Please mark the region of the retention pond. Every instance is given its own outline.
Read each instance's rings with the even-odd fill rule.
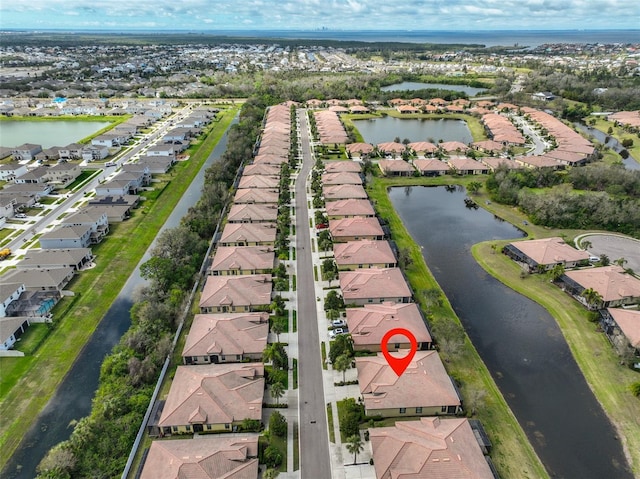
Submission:
[[[616,432],[588,386],[555,321],[544,308],[507,287],[489,275],[476,263],[470,251],[472,245],[482,241],[522,238],[521,231],[484,210],[466,208],[464,201],[466,194],[463,189],[439,187],[397,187],[389,190],[391,201],[410,234],[423,249],[424,258],[461,320],[473,343],[552,478],[580,479],[633,478]]]

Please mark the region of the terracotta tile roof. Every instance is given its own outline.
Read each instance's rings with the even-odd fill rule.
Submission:
[[[373,356],[359,357],[355,358],[360,391],[363,398],[367,412],[375,414],[375,410],[386,409],[413,408],[418,407],[457,406],[461,405],[460,399],[451,379],[447,373],[436,350],[416,351],[414,357],[405,371],[401,376],[397,376],[388,364],[382,353]],[[389,352],[393,356],[404,357],[408,354],[406,349],[396,352]]]
[[[352,241],[344,243],[336,243],[333,248],[334,252],[335,260],[338,266],[344,265],[363,264],[395,264],[397,260],[388,241],[378,240],[361,240],[357,241]]]
[[[198,479],[258,479],[258,437],[245,435],[241,437],[213,436],[201,437],[197,439],[163,440],[156,440],[152,442],[139,479],[174,479],[179,478]]]
[[[349,304],[352,301],[373,298],[392,298],[397,297],[410,298],[412,293],[400,269],[398,268],[365,268],[352,271],[339,272],[339,280],[345,303]]]
[[[274,224],[270,223],[227,223],[224,228],[220,239],[220,243],[236,243],[240,242],[249,243],[271,243],[275,241],[276,233],[276,228]]]
[[[353,172],[329,172],[323,174],[321,179],[324,185],[342,185],[347,184],[358,185],[362,185],[363,183],[362,179],[359,173]]]
[[[415,170],[413,166],[409,162],[399,159],[394,160],[379,160],[379,166],[381,170],[385,173],[413,173]]]
[[[267,246],[227,246],[219,246],[215,252],[212,262],[209,268],[210,271],[249,270],[260,270],[273,269],[275,262],[275,253],[273,249]]]
[[[451,167],[445,162],[437,159],[417,159],[413,161],[414,166],[421,172],[438,171],[442,171],[446,172],[450,171]]]
[[[375,217],[355,217],[351,218],[347,218],[332,220],[329,221],[329,229],[332,237],[336,238],[345,237],[355,237],[370,236],[381,237],[385,234],[377,218]]]
[[[377,145],[378,149],[383,152],[388,153],[402,153],[407,148],[404,144],[396,142],[385,142]]]
[[[527,240],[510,243],[513,246],[540,265],[545,265],[568,262],[577,262],[583,260],[588,260],[590,254],[586,251],[582,250],[578,250],[565,243],[563,239],[559,237],[546,238],[533,240]]]
[[[497,168],[502,165],[510,169],[514,169],[521,168],[523,165],[518,164],[514,161],[509,159],[504,158],[488,157],[482,157],[478,159],[492,170],[498,169]]]
[[[286,154],[274,154],[260,153],[253,158],[253,164],[271,164],[280,165],[288,162],[288,158]]]
[[[373,146],[367,143],[351,143],[353,144],[348,144],[346,147],[347,151],[352,153],[356,152],[363,153],[371,153],[373,150]]]
[[[261,306],[270,304],[272,288],[271,275],[265,274],[259,274],[257,275],[233,276],[207,276],[200,300],[199,307],[234,306]]]
[[[356,347],[372,347],[379,348],[382,340],[387,331],[396,328],[403,328],[412,332],[418,343],[431,343],[432,339],[417,305],[413,303],[394,303],[387,302],[380,304],[372,304],[359,308],[350,308],[346,310],[349,332]],[[402,335],[392,336],[388,344],[391,351],[393,343],[403,343],[408,344],[408,340]]]
[[[547,167],[554,168],[558,168],[563,165],[557,160],[544,156],[523,156],[515,157],[514,161],[524,166],[531,168],[542,168]]]
[[[325,173],[352,172],[357,173],[361,173],[361,165],[357,161],[329,161],[324,164],[325,169]],[[358,144],[361,145],[368,145],[372,152],[373,146],[366,144]],[[351,146],[357,144],[352,144],[347,147]]]
[[[231,356],[240,355],[258,355],[262,353],[266,346],[269,325],[268,321],[269,313],[261,312],[254,313],[202,314],[195,315],[182,352],[182,356],[194,356],[225,355]]]
[[[323,187],[323,195],[327,201],[334,200],[354,198],[357,199],[367,199],[368,196],[362,185],[330,185]]]
[[[234,204],[251,203],[277,204],[279,199],[279,192],[277,189],[255,188],[246,188],[242,189],[238,189],[234,197]]]
[[[464,152],[469,149],[468,145],[458,141],[449,141],[447,142],[439,143],[439,148],[447,152],[455,152],[457,151]]]
[[[398,421],[393,427],[371,428],[369,432],[373,453],[374,465],[377,479],[451,479],[455,478],[474,479],[494,479],[494,475],[482,453],[467,418],[434,418],[422,418],[418,421]]]
[[[458,171],[480,171],[484,172],[488,171],[488,167],[482,163],[473,159],[464,157],[448,158],[447,162],[451,167]]]
[[[607,310],[613,318],[620,329],[634,348],[640,349],[640,311],[634,310],[629,310],[618,308],[608,308]]]
[[[227,218],[230,223],[239,222],[247,222],[251,223],[258,222],[274,222],[277,220],[278,212],[278,208],[276,204],[252,203],[242,203],[240,204],[233,204],[229,210]]]
[[[344,199],[342,200],[326,202],[325,206],[326,212],[328,216],[375,216],[375,211],[370,201],[366,199]]]
[[[437,146],[430,142],[423,141],[421,142],[413,142],[408,144],[408,147],[417,152],[421,152],[432,153],[437,151]]]
[[[264,390],[264,365],[260,363],[231,363],[224,364],[181,366],[177,367],[158,425],[162,427],[195,424],[228,424],[246,419],[261,419],[262,405]]]
[[[279,166],[270,164],[254,164],[248,165],[243,169],[243,176],[245,177],[255,175],[280,177],[281,170]]]
[[[244,176],[239,180],[238,188],[266,188],[271,189],[278,188],[280,183],[279,177],[275,176],[263,176],[251,175],[249,176]]]
[[[599,293],[603,301],[608,302],[622,300],[626,298],[640,298],[640,280],[626,273],[623,268],[617,265],[609,265],[611,266],[568,271],[564,274],[586,289],[590,288]]]

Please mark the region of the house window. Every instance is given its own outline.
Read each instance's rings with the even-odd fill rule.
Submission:
[[[211,430],[212,428],[211,424],[207,424],[206,427],[207,430]]]
[[[187,432],[191,431],[191,427],[190,425],[186,425],[185,427],[186,431],[189,431]]]
[[[224,427],[226,428],[224,429],[230,429],[230,424],[228,423],[226,423]]]
[[[370,298],[366,301],[369,303],[373,303],[373,299]]]
[[[221,361],[225,361],[225,356],[223,355],[221,355]]]
[[[173,432],[178,432],[178,428],[177,426],[173,426],[172,428]]]
[[[400,414],[405,414],[406,412],[406,408],[400,408],[399,410]]]
[[[447,411],[447,406],[442,406],[441,408],[441,412],[444,413],[448,412]]]
[[[241,360],[241,355],[236,355],[236,360]]]
[[[424,408],[421,407],[416,407],[416,414],[420,414],[422,413],[422,409]]]

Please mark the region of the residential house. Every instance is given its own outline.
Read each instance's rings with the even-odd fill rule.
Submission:
[[[397,328],[403,328],[412,332],[417,342],[417,350],[428,350],[432,348],[433,342],[426,321],[416,303],[393,303],[389,302],[380,304],[368,304],[363,307],[355,308],[347,308],[346,313],[348,329],[352,339],[354,350],[363,351],[380,352],[382,339],[388,331]],[[390,338],[387,344],[387,351],[397,351],[401,349],[411,349],[411,342],[405,337],[401,335],[395,335]]]
[[[458,141],[450,141],[444,142],[438,144],[439,149],[444,152],[448,154],[456,153],[457,154],[463,154],[470,148],[465,144]]]
[[[264,365],[260,363],[238,363],[177,366],[168,395],[158,422],[158,426],[164,435],[227,431],[232,433],[245,419],[262,420],[262,405],[265,387],[264,372]]]
[[[278,207],[274,204],[250,204],[233,204],[229,210],[227,217],[228,223],[255,223],[276,222],[278,214]]]
[[[488,167],[490,171],[494,171],[500,167],[510,169],[515,169],[523,167],[519,164],[514,161],[510,159],[498,157],[482,157],[478,159],[480,161]]]
[[[368,196],[362,185],[330,185],[328,186],[323,186],[323,195],[326,201],[334,201],[344,199],[367,199]]]
[[[267,344],[267,339],[269,331],[269,314],[265,312],[257,312],[253,313],[211,314],[195,314],[182,353],[184,364],[206,364],[231,363],[251,361],[261,361],[263,352]]]
[[[242,174],[244,178],[245,177],[258,175],[259,176],[275,177],[279,177],[281,172],[281,168],[277,165],[269,164],[252,164],[244,167]]]
[[[105,146],[109,148],[114,148],[126,144],[129,138],[127,134],[119,134],[111,132],[109,133],[105,133],[92,138],[91,145],[96,146]]]
[[[0,317],[0,351],[6,351],[12,348],[26,331],[30,324],[29,317]]]
[[[252,175],[248,176],[242,176],[239,181],[238,188],[242,189],[247,188],[258,188],[275,189],[279,188],[280,180],[278,176],[267,176]]]
[[[42,147],[41,145],[25,143],[12,149],[11,154],[15,161],[33,161],[38,153],[42,152]]]
[[[381,160],[377,163],[382,173],[386,176],[413,176],[416,171],[414,167],[408,162],[404,160],[397,159],[395,160]]]
[[[359,173],[353,172],[326,172],[321,176],[322,184],[327,186],[332,185],[363,185],[363,180]]]
[[[17,162],[9,162],[11,163],[0,164],[0,180],[5,181],[13,181],[17,177],[25,175],[28,171],[26,164],[21,164]]]
[[[62,268],[40,269],[17,269],[9,271],[2,276],[2,280],[0,284],[6,285],[7,284],[19,283],[23,284],[26,292],[32,291],[53,293],[59,297],[62,292],[74,275],[74,269],[70,267],[64,267]]]
[[[417,351],[403,374],[399,376],[389,365],[383,354],[378,352],[376,356],[355,357],[357,376],[366,416],[381,416],[387,418],[421,416],[448,415],[459,414],[462,410],[462,403],[459,393],[452,380],[447,373],[436,350]],[[409,351],[402,350],[388,354],[402,358],[406,357]]]
[[[162,144],[160,145],[156,145],[149,148],[146,152],[147,156],[155,157],[156,156],[171,157],[176,158],[178,149],[175,145],[167,144]]]
[[[135,178],[140,182],[140,186],[147,186],[151,184],[151,180],[152,178],[150,170],[148,166],[144,164],[138,163],[126,163],[121,166],[120,171],[131,175]]]
[[[207,276],[200,300],[199,305],[201,313],[250,312],[260,310],[267,310],[271,302],[272,285],[271,275],[265,274],[233,276]]]
[[[137,191],[132,180],[120,179],[115,178],[99,185],[95,189],[96,196],[100,197],[107,196],[122,196],[135,195]]]
[[[344,243],[335,243],[333,247],[335,261],[339,270],[354,270],[362,268],[389,268],[397,266],[397,260],[389,242],[382,240],[368,240],[351,241]]]
[[[452,168],[446,162],[436,159],[417,159],[413,161],[413,166],[417,169],[421,176],[439,176],[447,174],[452,172]]]
[[[327,217],[331,220],[354,217],[371,217],[375,216],[375,212],[371,202],[367,199],[343,199],[345,200],[332,201],[326,202],[325,206]]]
[[[560,279],[563,289],[590,308],[602,308],[623,306],[640,303],[640,280],[629,274],[621,266],[615,265],[609,266],[566,271]],[[597,293],[598,297],[594,304],[590,304],[584,294],[587,289]]]
[[[404,144],[396,142],[385,142],[377,145],[378,150],[389,157],[395,158],[401,156],[402,154],[407,148]]]
[[[176,158],[173,156],[144,156],[139,159],[137,163],[147,168],[148,168],[150,174],[163,174],[168,172],[176,162]]]
[[[90,239],[91,244],[99,244],[105,236],[109,233],[109,225],[107,216],[105,212],[101,212],[94,210],[87,210],[83,209],[79,211],[71,214],[62,220],[61,225],[78,226],[89,226],[91,230]]]
[[[540,239],[519,241],[507,244],[503,249],[503,253],[510,257],[515,261],[524,265],[528,268],[529,272],[537,272],[548,271],[559,265],[565,268],[574,268],[577,266],[587,264],[590,254],[585,250],[578,250],[570,246],[561,237],[553,237]]]
[[[75,271],[80,271],[85,265],[90,264],[94,257],[90,248],[68,248],[66,249],[31,249],[27,250],[22,259],[16,265],[16,269],[43,269],[66,268],[71,268]]]
[[[463,478],[468,479],[498,479],[484,455],[477,439],[478,434],[473,430],[468,419],[458,418],[422,417],[417,421],[398,421],[393,426],[372,428],[368,429],[373,455],[373,462],[377,479]]]
[[[253,160],[253,165],[261,164],[265,164],[280,165],[288,162],[288,154],[274,154],[260,153],[255,156]]]
[[[411,302],[412,296],[412,292],[399,268],[369,268],[365,269],[359,269],[352,271],[343,271],[339,273],[339,281],[345,304],[350,305],[363,305],[367,304],[388,302],[407,303]]]
[[[257,479],[259,471],[258,458],[258,435],[247,435],[240,437],[211,436],[201,437],[197,439],[159,440],[153,441],[144,459],[144,463],[139,479],[172,479],[188,477],[192,479]]]
[[[0,284],[0,317],[4,317],[7,316],[7,309],[12,302],[18,300],[22,294],[25,290],[25,285],[19,282],[11,283],[4,282]]]
[[[275,253],[273,248],[266,246],[247,246],[243,247],[233,246],[219,246],[215,252],[211,264],[208,269],[208,273],[213,276],[226,275],[270,274],[275,266]]]
[[[276,226],[272,223],[227,223],[224,228],[218,243],[222,246],[274,246],[276,235]]]
[[[17,184],[38,184],[47,183],[47,175],[49,168],[44,166],[40,166],[33,169],[22,175],[15,178],[14,181]]]
[[[91,245],[92,227],[86,224],[84,225],[70,225],[58,226],[51,231],[43,234],[39,239],[41,249],[55,249],[78,248],[87,248]]]
[[[413,142],[408,144],[408,147],[419,157],[432,156],[437,152],[438,148],[434,143],[428,142]]]
[[[380,240],[384,239],[384,232],[377,218],[375,217],[354,217],[352,218],[345,218],[333,220],[329,220],[329,230],[335,243],[345,242],[361,240],[365,239],[370,240]]]
[[[115,204],[98,206],[100,205],[89,205],[83,208],[83,210],[97,215],[106,214],[109,223],[116,223],[124,221],[131,217],[131,207],[126,205],[117,205]]]
[[[87,162],[98,161],[106,159],[109,155],[109,147],[100,145],[89,145],[82,148],[81,158]]]
[[[66,163],[59,163],[48,168],[48,170],[45,174],[44,177],[47,182],[60,188],[64,188],[72,183],[80,175],[82,171],[79,164],[75,163]]]
[[[488,173],[489,169],[487,166],[480,162],[469,158],[458,157],[448,159],[447,162],[452,169],[459,175],[468,175],[483,174]]]
[[[234,197],[234,204],[277,204],[279,200],[279,192],[277,189],[255,188],[249,188],[247,189],[238,189]]]
[[[356,161],[328,161],[324,163],[324,171],[326,174],[333,173],[361,173],[361,164]]]
[[[7,218],[11,218],[14,216],[18,201],[17,202],[17,197],[7,196],[0,195],[0,219],[4,219],[1,221],[5,221],[0,225],[2,228]]]
[[[640,356],[640,311],[621,308],[607,308],[600,310],[600,324],[603,330],[611,342],[616,348],[618,352],[624,355],[628,352],[633,352],[636,356]],[[636,366],[636,368],[640,368],[640,360]]]
[[[371,144],[365,143],[353,143],[346,145],[346,150],[349,156],[355,158],[367,157],[373,153],[374,148]],[[341,162],[335,162],[338,163],[343,163]]]

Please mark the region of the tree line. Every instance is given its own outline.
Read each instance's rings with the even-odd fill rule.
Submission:
[[[530,218],[533,223],[550,227],[580,229],[601,229],[623,233],[638,237],[640,233],[640,172],[626,169],[617,165],[610,166],[603,163],[596,163],[580,168],[574,168],[568,171],[557,171],[543,168],[534,170],[524,169],[509,170],[502,167],[489,175],[485,185],[493,201],[520,207]]]

